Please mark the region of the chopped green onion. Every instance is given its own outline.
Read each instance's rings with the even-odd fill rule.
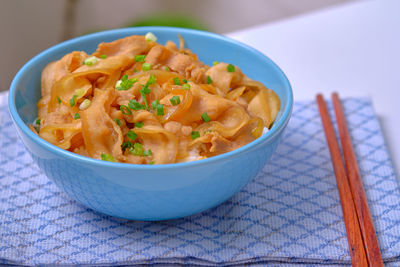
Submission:
[[[111,155],[109,154],[104,153],[102,154],[101,155],[101,159],[105,161],[116,162],[115,158]]]
[[[154,74],[151,74],[146,84],[147,85],[155,84],[156,82],[156,78]]]
[[[129,148],[133,147],[133,144],[129,141],[125,141],[127,142],[123,142],[121,146],[121,148],[124,152],[127,148]]]
[[[150,63],[143,63],[142,66],[142,70],[145,71],[151,70],[152,66]]]
[[[209,122],[211,120],[208,114],[206,113],[208,112],[204,112],[201,116],[203,121],[205,122]]]
[[[200,133],[197,131],[192,131],[190,135],[191,135],[191,137],[193,140],[200,137]]]
[[[158,39],[157,38],[153,33],[149,32],[145,35],[145,40],[149,42],[154,42]]]
[[[150,88],[146,85],[143,85],[142,89],[140,91],[141,93],[146,95],[150,93],[151,92]]]
[[[191,89],[190,88],[190,84],[186,83],[182,85],[182,89],[187,90]]]
[[[80,119],[81,118],[79,113],[77,113],[74,115],[74,119]]]
[[[137,134],[131,130],[130,129],[127,133],[127,137],[132,140],[135,140],[137,138]]]
[[[57,101],[60,105],[61,104],[61,100],[59,96],[57,96]]]
[[[141,88],[140,92],[145,104],[146,110],[150,110],[149,109],[147,101],[146,95],[150,93],[152,91],[148,88],[148,84],[147,84],[145,85],[144,85],[142,89]]]
[[[214,67],[215,66],[220,63],[218,61],[214,61],[214,62],[212,63]]]
[[[103,54],[101,55],[100,56],[101,59],[106,59],[107,57],[107,55],[105,54]]]
[[[116,125],[121,126],[122,124],[120,119],[116,118],[113,120],[118,124]]]
[[[84,89],[80,88],[81,89],[77,89],[74,91],[74,95],[75,95],[79,98],[83,97],[85,94],[86,93]]]
[[[227,67],[227,71],[230,72],[235,72],[235,66],[231,64],[230,63]]]
[[[150,149],[148,150],[146,152],[146,149],[143,153],[143,156],[151,156],[152,155],[152,151]]]
[[[164,114],[164,106],[161,104],[160,104],[156,107],[157,113],[158,116],[163,116]]]
[[[36,118],[33,123],[33,127],[35,128],[36,132],[38,132],[39,134],[40,128],[41,119],[40,118]]]
[[[129,108],[134,110],[138,110],[145,109],[144,105],[141,104],[135,99],[131,100],[130,100],[128,104]]]
[[[135,68],[134,67],[133,72],[137,72],[139,71]]]
[[[181,82],[179,78],[177,77],[176,76],[173,80],[174,84],[177,85],[181,85]]]
[[[80,104],[79,109],[82,110],[86,109],[91,105],[91,101],[92,100],[86,99]]]
[[[165,71],[170,71],[170,68],[167,66],[165,66]]]
[[[130,90],[128,89],[132,88],[133,84],[137,82],[138,80],[138,78],[136,78],[128,79],[128,74],[127,76],[126,74],[122,76],[121,80],[117,81],[115,87],[118,90]]]
[[[134,155],[138,156],[142,156],[144,151],[142,144],[138,143],[136,143],[132,146],[134,147],[129,148],[129,152]]]
[[[170,98],[170,101],[173,106],[175,106],[179,104],[180,104],[180,100],[179,96],[172,96],[174,97]]]
[[[136,63],[137,62],[144,62],[146,57],[146,55],[136,55],[134,59]]]
[[[182,80],[185,84],[186,82],[187,84],[188,80],[183,78]]]
[[[132,111],[125,105],[120,105],[120,109],[122,113],[122,114],[127,115],[132,115]]]
[[[151,161],[150,163],[149,161],[149,165],[154,165],[155,163],[155,161]]]
[[[152,108],[155,110],[159,104],[160,104],[158,99],[154,100],[151,104]]]
[[[143,122],[135,122],[134,124],[136,128],[142,128],[143,126]]]
[[[98,62],[98,58],[94,56],[90,57],[84,60],[83,64],[87,65],[88,66],[94,65]]]
[[[78,96],[74,95],[73,96],[70,100],[70,105],[71,107],[75,106],[76,103],[75,102],[77,97]]]
[[[207,75],[207,84],[212,84],[213,81],[212,81],[211,77]]]

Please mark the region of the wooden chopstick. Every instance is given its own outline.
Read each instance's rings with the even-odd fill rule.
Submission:
[[[339,147],[331,120],[328,111],[327,107],[322,95],[318,94],[316,98],[318,104],[321,117],[332,161],[337,183],[343,214],[351,259],[352,266],[368,266],[368,264],[362,236],[354,203],[342,158],[340,152]]]
[[[332,99],[334,108],[343,152],[348,179],[359,221],[361,232],[363,236],[364,245],[368,261],[371,266],[377,267],[384,266],[372,220],[362,182],[357,162],[350,137],[341,103],[337,93],[332,93]]]

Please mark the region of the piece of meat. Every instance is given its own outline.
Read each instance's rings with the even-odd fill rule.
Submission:
[[[104,42],[98,45],[98,47],[95,53],[93,53],[94,56],[99,57],[102,55],[107,55],[108,57],[112,56],[123,55],[132,58],[137,55],[147,52],[154,44],[156,42],[147,42],[144,36],[131,36],[120,39],[114,41],[106,43]]]
[[[84,59],[88,57],[87,53],[80,51],[75,51],[66,55],[62,58],[47,65],[42,72],[41,81],[41,89],[42,97],[49,95],[52,87],[55,83],[81,66]]]
[[[209,67],[197,60],[194,60],[191,56],[180,53],[176,50],[170,49],[160,45],[155,45],[149,52],[146,58],[146,62],[151,64],[154,66],[160,65],[161,66],[167,66],[173,71],[177,72],[182,75],[192,80],[197,83],[204,82],[206,78],[205,74],[208,68]]]
[[[233,72],[228,72],[227,68],[229,64],[225,63],[220,63],[212,67],[207,70],[206,75],[210,76],[213,82],[213,86],[214,84],[217,88],[217,91],[218,95],[225,96],[228,92],[230,88],[232,88],[236,87],[236,85],[240,84],[244,76],[241,70],[237,67],[235,67],[235,71]]]

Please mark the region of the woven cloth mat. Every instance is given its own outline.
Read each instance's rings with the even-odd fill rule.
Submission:
[[[41,265],[65,264],[92,265],[124,265],[147,264],[176,265],[182,264],[212,266],[251,264],[255,265],[310,266],[321,265],[330,266],[351,264],[338,192],[328,150],[317,107],[314,101],[296,102],[291,120],[276,152],[258,176],[236,195],[221,205],[196,215],[176,220],[156,222],[141,222],[114,218],[91,210],[74,201],[61,191],[40,171],[19,139],[8,112],[6,94],[0,94],[0,263],[6,264]],[[344,99],[343,103],[379,242],[384,262],[392,266],[400,266],[400,195],[399,184],[386,148],[381,130],[369,99],[352,98]]]

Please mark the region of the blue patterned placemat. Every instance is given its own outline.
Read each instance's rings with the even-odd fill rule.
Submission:
[[[338,193],[325,138],[315,101],[296,102],[292,117],[282,141],[269,163],[252,182],[231,199],[216,208],[182,219],[158,222],[138,222],[115,218],[95,212],[75,202],[57,188],[36,166],[20,141],[8,113],[6,96],[3,92],[0,96],[0,264],[85,264],[101,265],[165,264],[232,265],[250,264],[317,265],[342,265],[350,263],[346,235]],[[395,267],[400,263],[400,195],[399,184],[393,169],[378,122],[369,99],[344,99],[344,106],[355,148],[384,260]]]

